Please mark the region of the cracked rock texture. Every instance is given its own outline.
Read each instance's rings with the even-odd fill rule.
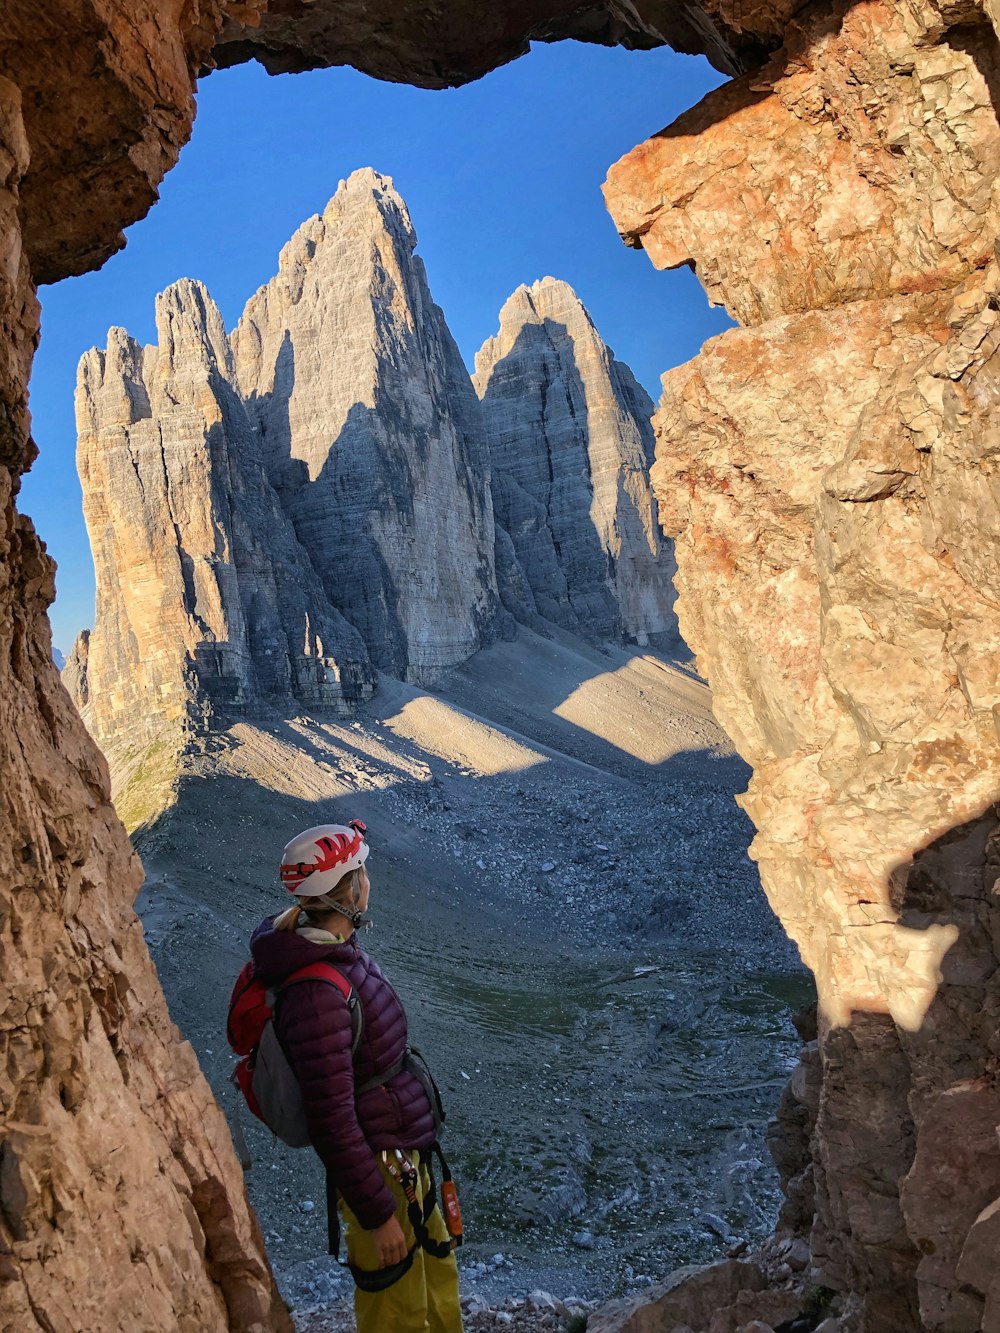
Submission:
[[[19,229],[18,186],[29,156],[16,87],[0,77],[0,492],[4,504],[0,530],[0,969],[0,1325],[5,1333],[78,1333],[82,1330],[190,1329],[291,1330],[291,1324],[274,1285],[226,1126],[189,1045],[172,1026],[132,903],[142,875],[110,800],[108,770],[59,679],[52,657],[47,609],[54,596],[54,567],[28,520],[13,507],[18,474],[31,457],[25,387],[38,330],[38,310]]]
[[[342,707],[372,692],[374,676],[359,634],[333,609],[267,478],[255,431],[234,386],[233,357],[220,314],[203,286],[183,279],[157,297],[157,346],[142,348],[121,329],[111,329],[106,350],[93,349],[80,360],[77,395],[78,463],[97,578],[96,626],[73,656],[75,696],[94,735],[104,739],[124,730],[134,742],[144,726],[199,723],[204,710],[248,711],[261,704]]]
[[[35,286],[94,268],[124,244],[123,228],[145,215],[192,128],[196,73],[209,65],[224,22],[252,30],[263,2],[111,0],[105,3],[11,0],[0,22],[0,775],[0,1325],[5,1333],[130,1333],[142,1329],[283,1333],[291,1324],[276,1292],[226,1127],[190,1050],[172,1025],[132,907],[141,872],[110,801],[107,767],[84,729],[52,663],[47,608],[54,594],[52,562],[15,503],[19,477],[34,457],[26,392],[40,324]],[[446,81],[461,81],[516,55],[548,20],[544,1],[511,16],[484,56],[481,13],[455,5],[429,25],[425,9],[400,3],[354,6],[309,5],[308,17],[322,17],[339,57],[380,75],[433,84],[446,31],[455,36]],[[655,26],[614,5],[580,13],[574,4],[562,23],[562,35],[614,41],[632,34],[648,45],[660,40]],[[692,46],[705,39],[722,63],[753,42],[683,6],[664,4],[664,15],[681,15]],[[309,62],[303,7],[281,6],[284,38]],[[91,645],[80,645],[70,669],[80,679]],[[122,403],[121,427],[132,424],[131,403]]]
[[[801,5],[795,0],[638,0],[627,4],[521,0],[484,20],[482,6],[312,3],[12,0],[0,25],[0,655],[0,926],[3,1057],[0,1084],[0,1320],[8,1330],[286,1329],[224,1126],[188,1049],[171,1026],[131,908],[139,873],[108,799],[107,773],[55,674],[45,610],[52,596],[52,567],[28,521],[16,513],[17,478],[33,457],[26,389],[39,324],[34,285],[95,267],[123,243],[122,228],[144,215],[191,130],[198,70],[258,55],[276,69],[342,63],[430,86],[460,82],[522,52],[528,40],[567,37],[700,49],[739,78],[613,169],[607,200],[623,234],[661,264],[695,263],[712,293],[745,323],[668,378],[658,420],[659,504],[678,549],[681,624],[711,682],[719,713],[756,769],[749,799],[766,890],[819,977],[823,1012],[809,1077],[793,1081],[785,1111],[810,1137],[815,1210],[808,1226],[819,1277],[857,1296],[853,1333],[986,1330],[997,1326],[996,1030],[997,737],[996,482],[996,0]],[[785,1163],[808,1213],[808,1167],[790,1142]]]
[[[659,637],[673,629],[670,545],[661,541],[649,481],[652,402],[601,341],[571,288],[551,280],[513,297],[480,363],[488,400],[482,408],[439,309],[432,303],[405,206],[386,179],[364,169],[342,185],[324,213],[303,225],[282,252],[278,276],[253,297],[231,339],[203,285],[182,279],[157,298],[158,345],[141,348],[119,328],[79,363],[78,461],[97,576],[97,621],[72,652],[65,679],[94,736],[114,750],[116,773],[141,744],[175,743],[219,718],[312,707],[346,708],[372,692],[375,666],[401,678],[425,681],[464,661],[516,618],[540,626],[542,616],[591,639]],[[502,490],[511,537],[494,523],[491,465]]]
[[[362,634],[376,666],[400,677],[431,684],[438,672],[461,662],[497,635],[503,616],[497,593],[488,459],[475,393],[441,310],[432,301],[407,208],[389,180],[365,168],[344,181],[322,214],[306,221],[282,250],[278,274],[250,300],[232,337],[234,360],[241,395],[256,427],[269,475],[331,598]]]
[[[723,88],[613,167],[604,191],[622,236],[663,267],[692,262],[709,292],[747,326],[712,339],[694,361],[664,376],[653,479],[667,531],[676,539],[680,626],[712,688],[717,715],[755,771],[744,805],[759,829],[753,848],[770,901],[818,977],[820,1038],[786,1096],[774,1142],[793,1195],[781,1225],[808,1234],[819,1279],[856,1296],[855,1325],[872,1333],[967,1333],[996,1326],[1000,1269],[985,1262],[1000,1193],[997,1090],[1000,929],[995,798],[1000,789],[997,410],[1000,394],[996,184],[1000,145],[996,116],[997,38],[984,8],[923,2],[811,7],[790,22],[786,46],[762,69]],[[809,1166],[787,1128],[796,1122],[812,1135]]]
[[[652,402],[630,372],[602,341],[581,301],[566,283],[549,278],[516,290],[501,310],[499,333],[487,341],[477,356],[474,382],[483,406],[484,427],[492,456],[494,508],[497,520],[509,537],[530,589],[532,606],[544,617],[588,638],[626,637],[644,645],[651,635],[675,635],[672,578],[675,570],[669,545],[660,536],[657,510],[648,475],[653,453]]]

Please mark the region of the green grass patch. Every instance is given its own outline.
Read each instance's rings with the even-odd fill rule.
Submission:
[[[116,810],[129,835],[133,838],[157,819],[175,801],[183,738],[179,735],[159,738],[145,744],[134,746],[115,745],[108,751],[108,758],[112,776],[112,795]]]

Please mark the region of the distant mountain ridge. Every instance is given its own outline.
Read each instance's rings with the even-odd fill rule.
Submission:
[[[500,332],[483,346],[473,382],[429,288],[407,208],[388,179],[366,168],[343,181],[323,213],[306,221],[282,250],[277,274],[252,297],[231,336],[204,285],[184,278],[157,297],[157,346],[142,348],[121,328],[81,359],[77,391],[78,463],[98,581],[95,627],[75,644],[64,677],[99,740],[178,723],[182,731],[269,709],[349,708],[372,693],[378,671],[427,685],[521,622],[544,629],[546,620],[592,640],[674,635],[671,547],[661,538],[648,478],[652,403],[602,341],[573,289],[550,278],[517,290],[501,312]]]

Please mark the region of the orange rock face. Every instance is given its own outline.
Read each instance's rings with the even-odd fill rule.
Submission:
[[[171,1023],[132,905],[142,872],[110,802],[108,770],[69,700],[53,663],[47,609],[54,596],[54,568],[29,523],[12,506],[17,474],[29,450],[24,388],[37,332],[37,310],[18,225],[17,183],[28,159],[18,97],[10,82],[0,80],[0,123],[4,186],[0,191],[0,326],[5,334],[0,369],[0,485],[4,502],[0,573],[0,988],[4,1057],[0,1065],[0,1327],[11,1332],[139,1329],[291,1329],[290,1321],[276,1292],[226,1127],[190,1048]]]
[[[755,770],[744,804],[759,830],[753,849],[771,903],[818,977],[823,1081],[813,1142],[815,1209],[811,1227],[812,1254],[829,1284],[860,1296],[862,1326],[872,1333],[921,1328],[973,1333],[1000,1298],[999,1279],[979,1262],[1000,1160],[996,1136],[977,1130],[979,1169],[948,1145],[948,1107],[1000,1121],[986,1093],[956,1092],[994,1068],[999,998],[994,806],[1000,783],[1000,613],[996,602],[998,501],[995,408],[1000,392],[996,181],[1000,139],[991,97],[998,53],[993,29],[974,6],[862,4],[804,11],[791,23],[786,46],[763,71],[725,87],[612,168],[605,193],[621,234],[661,267],[692,262],[711,295],[747,326],[710,341],[694,361],[664,376],[653,479],[667,531],[677,542],[680,627],[712,685],[717,714]],[[930,1212],[950,1244],[927,1237]]]
[[[470,79],[526,50],[529,40],[574,37],[643,47],[671,40],[684,50],[708,50],[718,67],[735,71],[774,37],[754,23],[735,22],[725,2],[706,12],[682,0],[581,8],[564,0],[523,0],[486,14],[460,0],[433,9],[409,4],[289,4],[256,0],[112,0],[10,1],[0,17],[0,683],[0,1271],[0,1325],[5,1333],[161,1330],[286,1330],[291,1323],[277,1296],[226,1128],[189,1048],[172,1026],[131,905],[142,873],[110,804],[107,769],[55,674],[46,610],[54,594],[52,565],[29,523],[14,508],[19,476],[34,456],[26,394],[40,315],[33,285],[95,268],[124,243],[122,229],[145,214],[192,129],[195,79],[204,68],[259,56],[274,70],[351,63],[382,77],[440,86]]]
[[[787,1152],[822,1278],[858,1298],[857,1325],[872,1333],[974,1333],[998,1320],[996,1111],[1000,848],[997,814],[1000,632],[996,404],[1000,400],[997,263],[996,0],[923,0],[801,5],[795,0],[638,0],[630,5],[523,0],[485,12],[460,0],[441,5],[118,0],[13,3],[0,20],[0,739],[0,1069],[0,1323],[4,1330],[287,1329],[224,1125],[190,1052],[171,1025],[131,907],[140,872],[108,799],[107,772],[56,678],[45,611],[53,594],[51,562],[14,503],[18,477],[33,455],[25,393],[39,324],[33,284],[93,268],[122,244],[121,229],[144,214],[191,130],[194,80],[204,66],[258,56],[274,70],[352,63],[380,76],[439,86],[476,76],[538,41],[567,37],[703,51],[738,79],[614,167],[606,193],[621,232],[662,266],[693,263],[711,294],[745,323],[667,378],[659,416],[658,498],[679,551],[681,622],[713,687],[720,714],[756,770],[746,805],[760,829],[756,849],[768,895],[817,974],[823,1007],[819,1047],[782,1105],[791,1124],[797,1097],[815,1123],[811,1186],[795,1152]]]
[[[657,268],[693,264],[711,298],[744,324],[871,297],[948,288],[989,259],[999,224],[996,173],[1000,138],[990,90],[999,68],[993,44],[948,24],[937,5],[867,1],[857,4],[815,5],[791,22],[785,47],[763,68],[723,87],[610,169],[605,192],[609,208],[626,242],[643,247]]]

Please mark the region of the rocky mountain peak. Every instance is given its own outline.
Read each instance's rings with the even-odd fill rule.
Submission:
[[[585,328],[594,328],[590,315],[574,289],[566,281],[550,276],[546,276],[529,284],[522,284],[514,291],[501,308],[499,319],[501,330],[515,326],[519,329],[529,322],[548,319],[561,320],[578,332]],[[488,350],[494,341],[491,337],[476,356],[477,372],[481,358],[489,356]]]
[[[603,343],[573,288],[550,277],[516,291],[501,311],[500,331],[479,354],[475,388],[429,287],[408,211],[388,178],[366,168],[343,180],[325,210],[304,222],[281,251],[277,274],[253,295],[231,336],[205,285],[185,277],[156,298],[157,345],[143,348],[119,328],[81,361],[78,392],[79,463],[98,578],[98,621],[67,676],[95,731],[106,741],[138,713],[191,724],[267,707],[348,706],[371,691],[375,669],[427,684],[521,621],[535,625],[546,618],[590,638],[646,637],[670,629],[670,557],[660,546],[644,458],[651,402]],[[503,522],[495,521],[494,484]]]
[[[221,313],[204,284],[199,281],[184,278],[173,283],[157,296],[155,308],[160,378],[186,373],[218,373],[229,382],[233,380],[233,363],[232,352]]]
[[[410,238],[416,245],[416,235],[407,205],[396,189],[392,179],[369,166],[354,170],[345,180],[340,181],[337,189],[324,210],[323,219],[328,226],[334,226],[345,216],[353,212],[380,214],[386,228]]]
[[[365,639],[375,664],[394,674],[424,681],[465,659],[495,635],[501,614],[495,575],[492,500],[475,394],[442,313],[432,300],[408,212],[388,179],[367,168],[342,183],[321,216],[310,220],[284,249],[278,274],[250,300],[233,336],[237,378],[274,484],[325,585]]]
[[[600,337],[582,301],[566,282],[549,277],[517,289],[502,307],[499,332],[487,340],[476,357],[475,388],[481,400],[492,455],[494,504],[498,522],[508,534],[540,615],[586,637],[628,637],[645,644],[650,635],[675,635],[672,555],[660,536],[657,507],[647,478],[653,450],[652,400]]]

